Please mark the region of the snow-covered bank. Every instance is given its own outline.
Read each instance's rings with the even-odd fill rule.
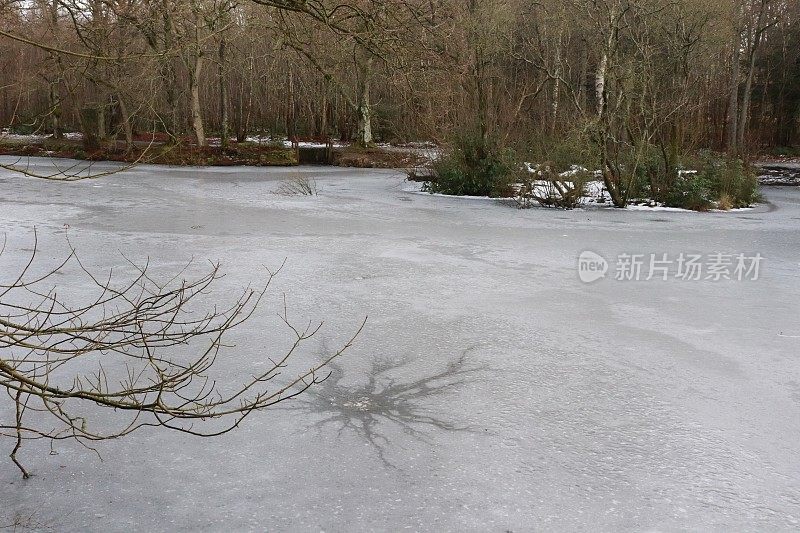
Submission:
[[[696,213],[696,211],[682,208],[665,206],[663,203],[645,200],[634,200],[625,207],[621,209],[614,207],[609,194],[601,181],[592,181],[585,184],[588,193],[581,198],[579,208],[586,209],[610,209],[624,211],[641,211],[687,213]],[[497,202],[512,203],[516,201],[515,197],[503,198],[492,198],[484,196],[451,195],[426,191],[424,183],[413,181],[407,181],[403,186],[403,191],[416,194],[447,198],[478,200],[490,202]],[[724,213],[733,213],[747,211],[757,208],[758,204],[752,206],[727,210],[711,209],[707,212]],[[538,193],[544,195],[547,190],[548,184],[543,181],[535,181],[535,186],[539,187]]]
[[[771,162],[767,163],[760,163],[756,166],[760,169],[758,180],[763,185],[788,186],[800,186],[800,163],[780,163]]]

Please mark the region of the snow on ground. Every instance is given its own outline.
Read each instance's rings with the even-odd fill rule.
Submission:
[[[800,184],[800,163],[786,163],[770,162],[757,165],[761,169],[761,174],[758,178],[760,183],[766,185],[779,185],[783,186],[790,185],[795,186]]]
[[[602,181],[590,181],[585,184],[587,194],[580,200],[580,207],[585,208],[617,209],[613,205]],[[404,192],[448,198],[454,198],[476,200],[483,200],[489,202],[507,202],[514,199],[508,198],[497,199],[484,196],[450,195],[425,191],[423,183],[408,181],[402,188]],[[640,203],[630,203],[623,209],[631,211],[690,213],[694,213],[694,211],[682,208],[668,207],[659,202],[647,201],[640,201]],[[543,197],[547,195],[549,185],[546,181],[539,180],[532,182],[537,194]],[[711,212],[724,213],[748,211],[754,208],[739,208],[729,211],[714,209]],[[568,187],[573,185],[569,182],[564,182]],[[536,207],[535,203],[531,204]]]
[[[678,213],[610,210],[517,210],[499,203],[408,193],[400,172],[319,167],[277,168],[167,168],[145,165],[99,180],[57,184],[0,172],[0,229],[8,238],[3,265],[20,260],[31,247],[33,227],[37,227],[44,260],[57,261],[65,253],[64,226],[88,267],[101,270],[122,264],[119,253],[149,261],[162,274],[176,273],[187,259],[221,259],[227,274],[216,291],[223,298],[264,275],[263,267],[286,263],[264,308],[231,339],[237,346],[221,354],[223,378],[235,379],[253,372],[288,341],[273,319],[286,294],[291,317],[327,320],[324,329],[296,363],[300,368],[342,342],[366,315],[369,323],[351,351],[337,363],[332,379],[303,399],[251,418],[239,430],[212,441],[150,430],[97,446],[104,459],[70,443],[28,445],[20,454],[36,475],[24,483],[10,461],[0,462],[0,525],[24,516],[57,531],[326,531],[401,530],[472,531],[591,530],[796,531],[800,525],[800,323],[799,249],[800,189],[766,188],[767,204],[745,213]],[[624,253],[760,253],[764,258],[759,281],[616,281],[612,275],[589,286],[578,279],[577,257],[588,249],[609,259]],[[313,178],[322,192],[313,198],[274,195],[282,179]],[[30,163],[44,174],[52,161],[36,158]],[[83,291],[62,277],[63,295]],[[0,400],[0,421],[12,414],[7,400]]]
[[[602,174],[600,170],[590,171],[584,167],[572,164],[570,170],[559,173],[559,177],[562,181],[563,186],[570,188],[576,187],[575,178],[581,176],[594,178],[585,182],[584,187],[585,194],[579,202],[582,207],[592,207],[615,208],[610,195],[602,179]],[[633,198],[624,209],[633,210],[653,211],[692,212],[688,209],[672,207],[668,207],[661,202],[657,202],[649,199]],[[542,198],[553,197],[560,198],[560,194],[554,188],[552,182],[542,179],[531,181],[532,192],[536,196]],[[542,177],[550,173],[550,169],[540,165],[526,162],[525,167],[529,173]],[[678,170],[678,176],[692,175],[697,174],[697,170]],[[723,210],[711,210],[715,212],[728,212]],[[733,211],[740,211],[747,208],[738,208]]]
[[[434,161],[441,156],[441,149],[431,142],[415,141],[399,144],[394,144],[382,142],[374,145],[382,150],[407,153],[413,153],[425,158],[429,161]],[[246,141],[262,144],[271,144],[278,143],[290,149],[293,145],[290,140],[283,138],[275,138],[268,136],[249,136]],[[325,142],[309,141],[301,141],[297,143],[300,148],[323,148],[327,146]],[[353,143],[338,141],[332,141],[332,147],[337,148],[349,147]]]
[[[28,142],[39,143],[53,136],[49,134],[18,134],[10,133],[8,129],[2,129],[0,132],[0,141],[23,142]],[[63,134],[63,138],[70,140],[79,140],[83,138],[82,134],[78,132],[67,132]]]
[[[0,130],[0,141],[21,142],[40,142],[50,137],[50,135],[28,134],[23,135],[11,133],[6,130]]]
[[[592,207],[599,208],[616,209],[613,205],[611,198],[602,180],[593,179],[584,183],[585,194],[579,201],[580,206],[586,208]],[[632,199],[624,209],[634,211],[661,211],[691,213],[695,211],[687,209],[666,206],[661,202],[644,199]],[[577,185],[571,180],[580,175],[590,175],[597,179],[600,175],[600,171],[591,172],[583,167],[573,165],[571,169],[559,174],[563,186],[569,189]],[[561,197],[550,181],[540,179],[529,182],[534,197],[545,198],[552,196]],[[404,191],[422,194],[432,194],[424,189],[424,184],[420,182],[410,182],[404,186]],[[434,196],[477,200],[481,199],[494,202],[499,200],[481,196],[451,195],[433,193]],[[543,177],[543,171],[540,166],[527,162],[523,164],[529,173]],[[719,213],[749,211],[751,207],[728,210],[713,209],[710,211]],[[678,174],[697,174],[695,170],[680,170]],[[515,190],[519,191],[523,184],[517,182]],[[511,200],[511,198],[505,198],[498,201]]]
[[[259,144],[278,144],[288,148],[294,147],[292,141],[285,138],[276,138],[269,136],[257,135],[247,136],[246,141]],[[308,148],[323,148],[327,146],[327,144],[323,142],[309,141],[301,141],[297,143],[299,147]],[[349,143],[345,143],[338,141],[334,141],[331,143],[333,147],[342,147],[349,146]],[[219,138],[215,139],[217,145],[219,142]]]

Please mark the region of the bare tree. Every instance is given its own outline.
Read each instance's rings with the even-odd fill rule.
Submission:
[[[797,2],[783,0],[393,0],[0,0],[0,126],[21,134],[54,133],[48,144],[69,152],[70,138],[57,142],[61,132],[95,129],[113,143],[117,136],[138,147],[137,131],[175,144],[187,133],[199,144],[218,135],[224,148],[234,133],[240,143],[251,134],[339,138],[367,145],[371,140],[447,140],[469,128],[514,147],[541,153],[543,163],[552,147],[579,141],[587,151],[601,146],[586,142],[586,125],[635,111],[635,88],[624,86],[628,75],[646,73],[648,55],[664,63],[659,50],[670,50],[681,63],[665,85],[684,84],[679,97],[692,104],[673,134],[655,136],[675,151],[709,148],[741,153],[759,140],[765,147],[798,143],[800,13]],[[704,23],[698,32],[685,17],[668,17],[683,10]],[[673,103],[669,90],[657,91],[665,108]],[[674,39],[681,32],[693,38],[684,45]],[[616,129],[618,140],[627,142],[627,133]]]
[[[0,436],[10,438],[14,444],[10,456],[25,478],[30,475],[17,455],[25,442],[31,440],[73,440],[90,448],[97,441],[121,437],[144,427],[158,427],[198,436],[217,436],[237,428],[249,415],[299,395],[328,377],[325,367],[349,347],[362,328],[336,352],[327,354],[307,370],[286,379],[280,377],[291,357],[319,330],[321,324],[293,325],[287,317],[285,303],[280,318],[293,336],[287,349],[274,358],[266,356],[267,368],[237,385],[216,381],[217,358],[230,331],[251,317],[277,272],[269,272],[262,288],[244,290],[240,297],[225,307],[212,306],[204,312],[198,309],[206,293],[221,276],[218,265],[212,263],[207,274],[188,280],[177,277],[161,282],[153,278],[147,266],[128,262],[136,274],[120,284],[111,273],[100,278],[83,265],[71,244],[69,257],[55,267],[37,275],[37,245],[18,275],[0,284],[0,385],[12,403],[12,419],[0,424]],[[61,296],[52,282],[54,277],[73,267],[95,291],[84,301],[71,303]]]

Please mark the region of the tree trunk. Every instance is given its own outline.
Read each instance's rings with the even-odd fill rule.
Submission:
[[[121,94],[117,93],[117,101],[119,108],[123,130],[125,137],[126,149],[130,151],[133,147],[133,129],[128,108]]]
[[[595,74],[595,92],[597,103],[597,114],[598,130],[595,134],[595,142],[599,146],[601,154],[602,174],[605,187],[609,193],[614,206],[620,208],[625,207],[625,200],[619,190],[620,177],[615,170],[608,153],[608,138],[610,137],[607,110],[606,80],[608,67],[608,52],[604,51]]]
[[[488,92],[485,78],[483,49],[478,45],[475,50],[474,65],[474,71],[476,96],[478,128],[480,143],[478,156],[481,158],[486,157],[486,152],[489,134],[488,129]]]
[[[777,120],[773,143],[778,146],[785,146],[789,145],[791,134],[788,126],[791,113],[786,104],[787,88],[789,84],[790,75],[790,64],[788,60],[788,39],[784,37],[781,55],[781,65],[782,65],[779,89],[774,107],[776,111]]]
[[[605,117],[606,105],[606,77],[608,65],[608,54],[604,52],[595,74],[595,84],[594,82],[597,109],[596,110],[598,119],[602,121]]]
[[[586,113],[588,108],[587,103],[587,86],[589,82],[589,69],[588,44],[585,38],[581,38],[581,49],[579,71],[579,83],[577,99],[579,104],[581,107],[581,112]]]
[[[370,94],[372,70],[373,58],[369,57],[364,63],[361,74],[359,97],[357,105],[358,117],[358,131],[356,140],[359,145],[365,147],[369,145],[373,142]]]
[[[227,150],[229,143],[229,132],[228,95],[228,88],[226,74],[225,63],[227,59],[226,50],[226,40],[223,34],[220,38],[219,50],[218,54],[219,64],[218,77],[219,75],[220,98],[221,150]]]
[[[293,71],[290,67],[288,74],[287,86],[288,88],[287,93],[286,130],[287,136],[290,141],[294,142],[296,135],[295,99],[294,90],[294,78]]]
[[[252,56],[248,56],[246,63],[247,82],[244,78],[240,80],[239,99],[237,114],[237,142],[241,143],[246,141],[249,130],[250,116],[252,107],[254,69]],[[247,96],[245,101],[245,89]]]
[[[199,53],[194,59],[194,67],[190,74],[191,109],[192,115],[192,124],[197,145],[201,147],[206,146],[206,140],[202,116],[202,111],[199,90],[199,80],[202,70],[203,62],[203,58]]]
[[[609,145],[614,138],[612,128],[614,117],[609,116],[608,109],[608,74],[613,55],[619,42],[617,10],[613,8],[609,19],[613,25],[608,28],[608,35],[603,45],[604,47],[599,63],[595,72],[594,86],[596,101],[597,127],[594,133],[595,143],[600,149],[603,181],[615,207],[624,208],[627,202],[627,193],[623,195],[621,191],[621,185],[622,181],[619,166],[614,163],[609,152]]]
[[[619,184],[621,180],[619,175],[614,169],[608,156],[607,149],[604,147],[602,156],[603,164],[603,168],[602,173],[604,184],[611,198],[613,205],[618,208],[624,208],[627,202],[620,192],[620,188]]]
[[[190,108],[192,120],[192,128],[194,132],[196,143],[198,147],[202,147],[207,146],[202,116],[202,106],[200,96],[200,81],[204,60],[204,55],[201,44],[201,28],[203,25],[203,19],[198,7],[193,5],[194,14],[193,35],[193,43],[183,56],[185,65],[188,71],[190,95]]]
[[[337,127],[339,135],[339,139],[342,141],[347,141],[352,140],[352,124],[350,120],[351,116],[349,112],[352,106],[349,100],[343,104],[341,96],[337,92],[336,99],[336,107]]]
[[[561,68],[562,40],[562,32],[559,31],[558,39],[555,52],[555,69],[556,79],[554,83],[552,97],[551,120],[551,127],[550,131],[552,136],[556,133],[558,125],[558,114],[559,108]]]
[[[733,47],[731,75],[729,83],[729,94],[728,109],[726,119],[726,150],[729,154],[734,155],[738,154],[738,137],[739,89],[740,67],[740,36],[738,33],[734,39]]]
[[[61,118],[62,114],[60,89],[61,85],[61,70],[60,57],[55,53],[50,53],[50,59],[57,70],[57,74],[55,78],[49,82],[49,101],[51,117],[52,133],[55,139],[63,139],[63,127],[61,123]],[[59,0],[52,0],[49,5],[50,10],[49,19],[51,33],[56,43],[59,41],[58,11],[59,7]]]
[[[319,132],[322,138],[327,140],[329,136],[328,129],[328,94],[326,88],[322,95]]]
[[[357,141],[360,146],[365,147],[369,145],[373,142],[371,119],[371,112],[369,100],[369,90],[367,89],[362,94],[362,99],[359,106],[358,136]]]
[[[96,150],[100,147],[99,126],[101,114],[98,107],[86,107],[81,110],[81,118],[83,138],[83,147],[86,152]]]
[[[61,123],[61,117],[62,113],[61,106],[61,100],[58,87],[61,79],[57,78],[50,82],[49,91],[49,102],[50,108],[53,138],[58,139],[63,139],[63,129]]]
[[[750,46],[747,72],[737,130],[737,151],[741,151],[744,146],[745,137],[749,118],[750,104],[752,97],[752,88],[755,72],[755,67],[758,50],[765,30],[763,23],[766,8],[764,0],[762,0],[760,9],[757,20],[754,27],[754,32]]]
[[[162,0],[162,18],[164,41],[164,54],[161,60],[161,75],[164,85],[167,108],[167,115],[164,124],[165,129],[169,137],[169,143],[173,143],[177,142],[177,135],[184,129],[179,127],[179,120],[177,80],[177,74],[175,60],[171,55],[173,51],[174,45],[173,20],[170,12],[171,6],[169,0]]]

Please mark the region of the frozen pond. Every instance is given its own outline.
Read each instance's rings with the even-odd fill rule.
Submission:
[[[121,255],[150,260],[158,271],[174,274],[189,258],[221,260],[226,274],[219,289],[232,292],[263,277],[263,267],[286,264],[261,312],[241,329],[220,362],[236,379],[287,344],[273,317],[285,292],[292,317],[326,320],[323,330],[299,359],[304,365],[346,340],[368,314],[367,327],[326,383],[301,399],[252,417],[239,430],[214,440],[149,430],[97,446],[102,458],[72,443],[57,443],[52,456],[44,442],[26,446],[21,454],[35,475],[24,482],[4,452],[0,467],[0,526],[25,516],[35,525],[61,531],[320,531],[403,530],[469,531],[598,530],[798,530],[800,518],[800,188],[765,189],[767,204],[748,211],[706,214],[609,210],[519,210],[491,201],[434,197],[410,192],[400,172],[332,168],[164,168],[143,166],[109,177],[72,183],[49,182],[0,172],[0,231],[8,235],[6,258],[23,257],[36,226],[46,259],[54,262],[65,254],[64,227],[87,265],[102,272],[122,262]],[[578,256],[589,249],[613,262],[620,254],[762,254],[758,280],[664,280],[616,281],[613,264],[606,278],[587,285],[578,278]],[[316,180],[318,197],[273,195],[281,181],[299,175]],[[12,415],[8,400],[0,401],[0,421]]]

